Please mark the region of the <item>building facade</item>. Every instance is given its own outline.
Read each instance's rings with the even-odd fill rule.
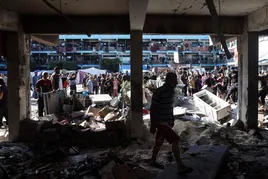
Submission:
[[[31,63],[35,63],[36,68],[49,68],[50,63],[62,63],[64,62],[75,63],[78,68],[99,67],[99,63],[101,59],[113,59],[117,58],[121,60],[122,64],[129,65],[130,61],[130,35],[92,35],[89,37],[86,35],[59,35],[59,46],[48,46],[32,40],[31,47]],[[219,49],[210,45],[209,35],[143,35],[143,42],[142,46],[143,50],[143,64],[165,66],[174,60],[174,55],[178,55],[177,60],[178,58],[180,64],[184,65],[188,64],[209,67],[225,64],[227,62]]]

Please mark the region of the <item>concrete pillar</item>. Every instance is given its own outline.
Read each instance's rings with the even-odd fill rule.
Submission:
[[[20,120],[23,120],[30,117],[30,101],[29,90],[30,83],[29,79],[30,71],[30,36],[25,34],[21,31],[18,32],[6,32],[6,37],[5,41],[6,45],[6,51],[8,62],[8,104],[9,126],[9,140],[12,141],[16,140],[18,137],[20,124]]]
[[[143,135],[143,117],[142,113],[143,105],[143,95],[142,97],[143,92],[142,85],[143,87],[143,83],[142,62],[142,34],[143,34],[141,30],[132,30],[131,33],[131,137],[135,138],[142,137]]]
[[[238,42],[239,60],[239,101],[239,119],[245,124],[246,128],[251,129],[256,129],[258,126],[258,55],[259,51],[258,49],[259,39],[257,33],[249,32],[245,31],[242,36],[238,38]]]

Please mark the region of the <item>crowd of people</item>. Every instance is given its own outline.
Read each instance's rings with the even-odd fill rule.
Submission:
[[[193,96],[193,94],[203,89],[206,89],[223,99],[232,102],[236,102],[237,98],[238,86],[238,72],[235,68],[231,69],[224,66],[220,67],[222,68],[216,67],[211,71],[203,72],[201,75],[198,70],[178,68],[178,70],[176,70],[178,83],[180,84],[184,84],[183,90],[184,96]],[[54,91],[59,89],[64,90],[67,92],[67,88],[70,88],[70,95],[77,93],[77,77],[75,73],[69,74],[61,74],[60,68],[55,67],[53,74],[48,74],[47,72],[43,72],[41,80],[36,71],[32,80],[33,88],[33,93],[32,97],[38,100],[39,116],[43,116],[43,112],[44,106],[42,94],[47,92]],[[85,74],[82,80],[82,84],[85,91],[87,91],[89,95],[96,94],[108,94],[113,97],[117,97],[122,87],[121,86],[124,80],[131,80],[127,71],[126,74],[119,72],[117,73],[109,73],[97,75]],[[164,82],[164,77],[169,70],[159,73],[156,72],[152,73],[148,72],[144,74],[144,85],[148,84],[149,79]],[[155,89],[160,86],[158,86],[151,87]]]
[[[186,70],[179,68],[177,72],[178,82],[185,85],[184,89],[183,87],[183,92],[185,96],[193,96],[193,94],[202,90],[203,89],[205,89],[211,92],[221,98],[227,101],[234,102],[232,103],[236,102],[237,98],[238,86],[238,72],[236,68],[228,68],[225,66],[220,67],[216,66],[213,71],[205,71],[201,73],[200,71]]]
[[[77,78],[76,73],[69,74],[69,73],[65,74],[61,74],[60,68],[56,67],[53,74],[49,74],[48,72],[44,72],[39,76],[37,70],[32,78],[32,83],[31,88],[33,92],[32,94],[32,98],[38,99],[38,106],[39,116],[42,117],[43,115],[44,105],[43,98],[43,94],[48,92],[60,90],[65,90],[66,94],[69,87],[70,91],[70,95],[76,94],[78,82]],[[123,80],[130,80],[130,75],[129,77],[128,73],[124,74],[120,73],[109,73],[105,74],[97,75],[86,74],[83,79],[82,83],[84,90],[88,92],[89,95],[96,94],[108,94],[113,97],[117,97],[121,89],[121,85]]]
[[[128,73],[124,74],[120,72],[118,73],[109,73],[105,74],[95,75],[86,74],[83,79],[83,85],[84,89],[88,89],[88,93],[91,94],[109,94],[110,96],[117,97],[121,89],[121,85],[124,79],[125,80],[130,80],[130,77]]]

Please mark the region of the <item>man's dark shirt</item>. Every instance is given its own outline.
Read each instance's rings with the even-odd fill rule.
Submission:
[[[170,124],[171,127],[173,127],[174,119],[173,112],[174,94],[174,90],[169,88],[164,84],[164,85],[156,89],[153,94],[152,99],[152,103],[150,108],[151,122],[154,123],[158,123],[165,122],[169,124]]]
[[[36,85],[36,88],[39,93],[40,93],[39,97],[42,97],[42,94],[45,93],[52,91],[52,86],[51,81],[47,79],[48,80],[41,79],[39,80],[38,81]]]
[[[59,88],[60,79],[60,75],[58,74],[54,74],[52,77],[52,86],[53,90],[58,90]]]
[[[123,77],[123,81],[130,81],[130,76],[128,75],[124,75]]]

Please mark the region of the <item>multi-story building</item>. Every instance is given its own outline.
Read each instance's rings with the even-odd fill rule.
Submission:
[[[59,35],[59,45],[53,47],[45,45],[35,41],[32,41],[31,50],[31,62],[36,63],[38,68],[47,68],[51,62],[62,62],[66,61],[75,62],[78,68],[98,67],[101,59],[107,58],[112,59],[119,58],[125,66],[130,64],[130,35],[92,35],[89,37],[86,35]],[[219,50],[210,46],[209,37],[208,35],[143,35],[143,42],[142,46],[143,50],[143,60],[144,64],[159,65],[165,65],[174,60],[174,55],[178,54],[179,64],[187,64],[207,66],[213,66],[225,63],[224,58],[220,55]]]

